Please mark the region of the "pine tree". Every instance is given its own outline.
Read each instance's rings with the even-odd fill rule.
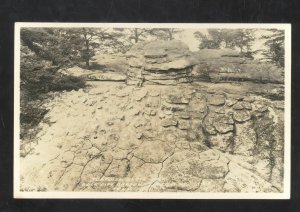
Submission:
[[[265,43],[264,43],[267,48],[267,49],[262,51],[262,53],[265,58],[266,59],[271,62],[274,63],[280,67],[284,67],[284,53],[285,55],[284,46],[284,31],[282,30],[274,29],[270,29],[267,31],[271,33],[271,35],[266,35],[261,37],[261,38],[266,40]]]

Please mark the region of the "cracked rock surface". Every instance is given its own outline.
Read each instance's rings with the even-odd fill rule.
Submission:
[[[170,192],[174,191],[209,192],[283,192],[283,148],[284,144],[283,133],[283,101],[267,99],[260,94],[261,88],[252,83],[240,85],[227,83],[221,84],[202,83],[184,84],[173,86],[149,85],[139,88],[115,82],[90,82],[90,86],[83,90],[55,94],[53,99],[45,105],[49,110],[39,127],[40,131],[32,141],[21,141],[20,153],[21,191],[115,191]],[[273,89],[272,85],[262,85],[269,89]],[[254,88],[249,91],[248,86]]]

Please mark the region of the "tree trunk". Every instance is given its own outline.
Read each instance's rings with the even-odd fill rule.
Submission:
[[[135,33],[134,37],[135,43],[138,43],[138,29],[134,29],[134,33]]]
[[[169,31],[169,40],[172,40],[173,38],[172,31]]]
[[[89,40],[87,38],[87,34],[85,30],[84,31],[85,46],[85,50],[86,49],[84,57],[87,68],[91,67],[90,66],[89,61],[90,58],[89,57]]]
[[[240,53],[243,53],[243,46],[240,46]]]

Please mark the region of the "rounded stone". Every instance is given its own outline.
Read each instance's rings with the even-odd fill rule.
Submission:
[[[242,110],[240,111],[235,111],[233,114],[233,119],[238,122],[243,122],[247,121],[251,119],[251,115],[249,111],[246,111]]]

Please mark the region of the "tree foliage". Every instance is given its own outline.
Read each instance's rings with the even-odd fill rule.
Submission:
[[[155,28],[151,30],[150,29],[150,34],[156,38],[162,40],[172,40],[174,39],[174,35],[178,33],[182,32],[182,30],[174,28]]]
[[[267,48],[268,49],[262,50],[262,53],[267,60],[274,63],[279,66],[282,67],[284,67],[284,53],[285,55],[284,46],[284,32],[283,30],[273,29],[269,29],[268,32],[272,33],[269,35],[265,35],[260,38],[265,39],[265,41],[264,43]]]
[[[58,65],[64,62],[65,57],[63,56],[65,52],[66,49],[64,49],[63,45],[59,45],[66,42],[60,42],[62,41],[62,37],[60,37],[60,32],[53,29],[33,28],[25,28],[21,30],[21,40],[22,44],[26,46],[37,55],[42,59],[51,61],[54,65]]]
[[[238,49],[242,55],[246,56],[247,57],[252,57],[253,51],[252,53],[251,47],[252,43],[254,40],[254,35],[253,37],[254,30],[252,29],[208,29],[208,34],[206,34],[199,32],[195,32],[194,34],[195,38],[199,40],[200,41],[199,48],[200,49],[214,49],[225,48]]]
[[[88,69],[89,68],[91,59],[95,54],[95,52],[100,50],[105,47],[114,45],[119,44],[117,40],[119,35],[106,29],[100,28],[25,28],[21,30],[21,39],[24,45],[34,52],[40,57],[53,63],[53,65],[61,66],[65,66],[78,64],[83,61]]]
[[[114,28],[112,32],[115,39],[109,44],[112,46],[119,52],[125,53],[127,51],[135,44],[139,42],[147,40],[151,35],[151,29],[143,28]]]
[[[195,32],[194,35],[200,42],[199,47],[199,49],[219,49],[220,47],[221,43],[218,38],[214,38],[211,36],[215,34],[211,33],[210,32],[210,36],[202,33],[200,32]]]
[[[149,36],[151,31],[148,29],[142,28],[138,29],[140,28],[135,28],[131,29],[127,29],[129,33],[129,39],[132,43],[132,41],[135,43],[139,43],[137,42],[143,41]]]
[[[134,44],[147,40],[159,39],[160,40],[172,40],[174,39],[174,35],[181,32],[182,30],[177,29],[173,28],[115,28],[109,33],[113,33],[114,40],[111,40],[110,46],[113,46],[115,50],[116,50],[123,53],[129,50]]]

